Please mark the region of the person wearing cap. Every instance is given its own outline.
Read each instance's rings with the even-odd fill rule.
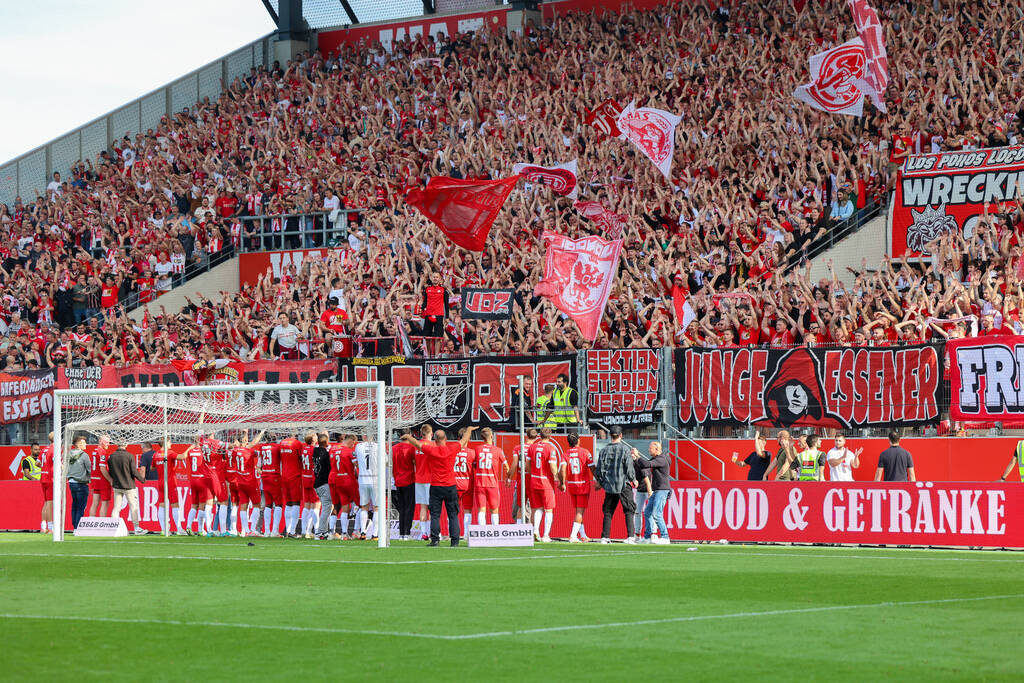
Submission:
[[[634,536],[634,516],[636,508],[633,491],[638,486],[634,466],[634,460],[640,453],[623,442],[621,425],[614,425],[610,428],[611,442],[602,449],[598,456],[594,474],[596,482],[605,491],[604,500],[602,505],[603,521],[601,543],[606,544],[610,543],[611,522],[616,507],[621,505],[625,519],[627,545],[636,543]]]

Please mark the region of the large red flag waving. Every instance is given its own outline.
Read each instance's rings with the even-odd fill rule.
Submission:
[[[416,188],[407,193],[406,202],[415,207],[443,231],[456,244],[470,251],[483,251],[489,232],[500,209],[519,179],[515,176],[506,179],[490,180],[462,180],[446,177],[430,177],[425,189]]]
[[[535,294],[549,298],[555,306],[574,319],[585,338],[592,342],[596,339],[600,324],[616,275],[622,240],[606,241],[595,235],[576,240],[550,232],[543,232],[542,237],[546,250],[544,278],[535,286]]]

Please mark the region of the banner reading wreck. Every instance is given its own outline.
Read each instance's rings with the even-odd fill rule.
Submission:
[[[932,344],[897,347],[795,348],[789,350],[761,348],[677,349],[674,354],[675,386],[681,423],[688,426],[703,424],[751,424],[776,427],[807,426],[846,428],[861,426],[903,426],[936,423],[939,418],[939,393],[942,375],[942,357],[939,347]]]
[[[1024,191],[1024,147],[1007,147],[911,156],[907,158],[896,187],[894,207],[891,213],[892,246],[893,256],[929,254],[928,245],[945,234],[961,232],[966,237],[970,236],[979,218],[984,215],[986,203],[990,213],[998,213],[1001,203],[1015,208],[1018,195]]]

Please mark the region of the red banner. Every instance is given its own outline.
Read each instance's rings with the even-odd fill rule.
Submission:
[[[304,261],[320,261],[333,254],[345,260],[351,252],[348,248],[334,249],[307,249],[245,253],[239,254],[239,287],[254,286],[261,275],[267,273],[269,267],[273,277],[280,278],[290,273],[297,275]]]
[[[942,375],[942,357],[934,344],[895,347],[806,348],[780,349],[768,348],[676,349],[674,353],[676,393],[678,399],[680,420],[686,425],[719,423],[767,425],[780,427],[809,426],[844,428],[859,426],[901,426],[936,423],[939,418],[939,392]]]
[[[53,392],[55,381],[55,374],[52,369],[9,372],[0,372],[0,424],[10,424],[28,421],[51,415],[53,408]]]
[[[197,384],[200,374],[210,383],[297,383],[334,381],[336,374],[336,360],[308,360],[286,361],[260,360],[248,362],[231,362],[220,368],[203,366],[195,369],[170,365],[137,364],[123,367],[104,366],[96,368],[60,369],[57,373],[57,388],[62,389],[70,388],[89,389],[123,387],[186,386]]]
[[[601,133],[610,137],[618,138],[623,135],[617,124],[617,120],[622,112],[622,108],[613,98],[609,98],[593,109],[587,112],[584,123],[593,127]]]
[[[406,202],[417,209],[440,229],[456,244],[470,251],[483,251],[490,230],[503,204],[519,180],[519,176],[489,181],[465,180],[436,176],[429,179],[425,189],[416,188],[406,193]]]
[[[1016,207],[1018,194],[1024,191],[1024,147],[1005,147],[966,151],[956,151],[907,157],[896,185],[895,201],[891,214],[892,256],[929,254],[928,244],[946,234],[963,235],[966,239],[973,234],[974,226],[987,209],[992,214]]]
[[[596,338],[601,320],[617,273],[618,262],[622,244],[621,240],[607,241],[595,236],[575,240],[550,232],[544,232],[541,237],[546,247],[544,278],[535,286],[535,294],[549,298],[555,306],[574,319],[585,339],[592,341]]]
[[[723,482],[676,483],[665,509],[665,518],[672,540],[751,542],[903,545],[1024,548],[1024,486],[982,483],[919,483]]]
[[[1024,422],[1024,381],[1021,374],[1024,369],[1024,336],[992,336],[951,340],[947,345],[950,365],[950,417],[956,420],[1007,421]]]
[[[317,32],[317,45],[322,54],[326,55],[337,50],[342,43],[371,46],[378,42],[390,53],[394,43],[409,39],[415,40],[421,36],[435,37],[442,33],[449,37],[470,32],[474,32],[504,30],[507,24],[506,9],[447,16],[424,16],[412,20],[339,30]]]

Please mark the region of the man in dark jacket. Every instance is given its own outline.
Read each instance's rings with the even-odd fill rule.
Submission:
[[[600,451],[594,474],[597,481],[605,493],[602,509],[603,513],[603,525],[601,543],[610,543],[610,531],[612,517],[617,506],[621,504],[625,518],[627,537],[625,542],[629,544],[635,543],[634,532],[634,514],[636,509],[633,491],[637,485],[633,461],[640,454],[622,441],[622,428],[616,424],[610,428],[611,442]]]
[[[312,455],[313,476],[314,476],[313,486],[321,504],[316,536],[317,540],[326,540],[329,534],[328,522],[332,512],[332,500],[330,491],[329,480],[331,466],[328,448],[329,444],[329,437],[327,433],[319,433],[318,438],[318,444],[314,449]]]
[[[140,518],[138,494],[135,481],[145,481],[136,465],[134,456],[121,446],[109,456],[107,466],[114,494],[114,499],[111,511],[111,517],[119,516],[123,498],[127,499],[135,535],[143,535],[149,532],[140,527]]]

